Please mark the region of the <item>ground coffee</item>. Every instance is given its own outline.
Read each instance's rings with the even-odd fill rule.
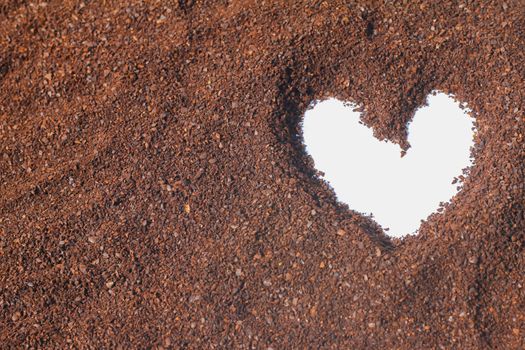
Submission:
[[[525,16],[523,0],[473,2],[469,1],[239,1],[182,0],[174,1],[43,1],[4,0],[0,5],[0,339],[1,348],[242,348],[273,349],[302,348],[390,349],[521,349],[525,347],[525,280],[524,159]],[[366,122],[380,138],[389,138],[406,148],[406,124],[431,90],[451,92],[473,109],[477,120],[475,163],[458,194],[443,212],[430,216],[417,235],[402,240],[388,239],[374,221],[338,204],[331,189],[317,177],[310,158],[303,151],[299,122],[311,101],[330,96],[364,105]]]

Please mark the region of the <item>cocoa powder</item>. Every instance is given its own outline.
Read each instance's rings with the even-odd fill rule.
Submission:
[[[117,348],[396,349],[525,349],[525,267],[524,170],[525,4],[521,0],[473,2],[469,1],[424,2],[332,1],[34,1],[4,0],[0,7],[0,348]],[[380,139],[389,138],[407,149],[406,125],[431,90],[450,92],[472,109],[477,121],[475,165],[464,174],[463,188],[443,210],[424,221],[417,235],[402,240],[389,238],[374,221],[337,202],[331,187],[317,177],[311,158],[305,154],[300,133],[300,120],[311,102],[331,96],[363,105],[365,121]]]

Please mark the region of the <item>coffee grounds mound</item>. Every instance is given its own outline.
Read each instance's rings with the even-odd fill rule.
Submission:
[[[523,1],[398,1],[187,1],[35,1],[3,0],[0,9],[0,348],[9,348],[304,349],[525,349],[525,176],[525,14]],[[407,150],[406,124],[433,89],[451,93],[471,108],[477,121],[475,166],[465,171],[462,191],[447,205],[423,223],[418,234],[401,240],[389,238],[373,220],[337,202],[331,187],[320,179],[302,145],[301,118],[311,102],[331,96],[363,105],[365,123],[374,128],[377,138],[393,140]]]

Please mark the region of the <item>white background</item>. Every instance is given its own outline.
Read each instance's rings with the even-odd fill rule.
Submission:
[[[324,172],[326,179],[334,189],[339,200],[348,204],[350,209],[367,214],[373,214],[374,218],[384,229],[389,228],[386,233],[392,236],[399,237],[416,232],[421,222],[438,209],[440,202],[447,202],[457,191],[458,184],[452,184],[453,179],[461,174],[463,169],[471,165],[470,149],[473,145],[473,120],[466,110],[461,109],[454,99],[442,93],[435,95],[429,95],[427,101],[429,105],[418,110],[408,129],[408,141],[411,147],[402,159],[400,146],[389,142],[381,142],[373,136],[372,130],[360,122],[360,113],[352,111],[356,106],[332,99],[319,102],[305,113],[303,124],[303,133],[306,150],[314,159],[316,168]]]

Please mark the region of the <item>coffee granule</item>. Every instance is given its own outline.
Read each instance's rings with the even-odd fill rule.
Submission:
[[[0,348],[108,348],[401,349],[525,349],[525,262],[524,173],[525,3],[521,0],[471,2],[467,1],[224,1],[27,1],[3,0],[0,6]],[[406,124],[433,89],[451,93],[471,108],[476,119],[475,166],[465,171],[462,191],[441,211],[423,222],[418,235],[399,239],[388,238],[372,218],[364,216],[337,202],[331,188],[317,176],[311,158],[304,153],[299,123],[310,102],[332,96],[364,107],[364,121],[380,139],[393,140],[407,150]]]

